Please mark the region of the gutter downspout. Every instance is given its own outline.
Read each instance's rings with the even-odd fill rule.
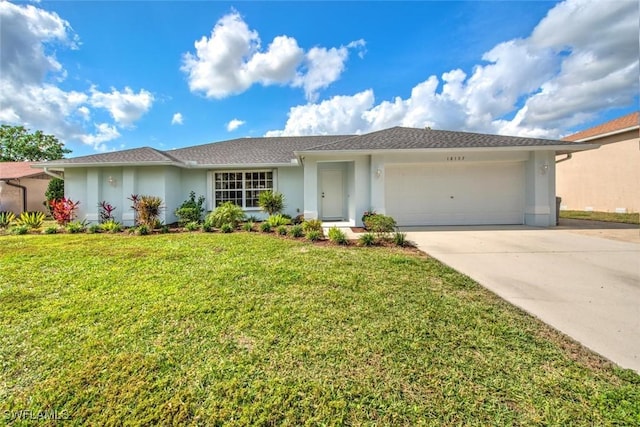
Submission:
[[[6,183],[7,185],[18,188],[22,189],[22,193],[23,205],[22,213],[27,211],[27,188],[24,186],[10,182],[10,180],[3,179],[2,181]]]
[[[556,164],[566,161],[570,160],[572,157],[572,153],[567,153],[567,157],[562,159],[558,160],[555,161]]]
[[[55,178],[64,180],[64,177],[53,172],[49,171],[47,167],[44,167],[43,170],[44,173]]]

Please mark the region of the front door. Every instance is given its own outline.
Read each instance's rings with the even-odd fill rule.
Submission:
[[[339,169],[326,169],[321,171],[320,187],[321,195],[321,215],[322,219],[343,219],[344,188],[343,185],[343,171]]]

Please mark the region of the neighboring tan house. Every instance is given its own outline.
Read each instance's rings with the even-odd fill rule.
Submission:
[[[26,211],[38,211],[47,212],[47,208],[43,203],[45,200],[45,194],[51,177],[43,173],[41,169],[35,169],[31,167],[35,162],[0,162],[0,212],[5,211],[10,211],[16,214]]]
[[[639,136],[640,114],[636,112],[563,138],[568,141],[601,145],[598,150],[575,153],[568,161],[558,158],[556,169],[556,193],[562,198],[561,209],[568,210],[614,212],[640,212],[640,140]]]
[[[538,226],[555,226],[555,155],[594,148],[598,146],[563,141],[411,128],[395,127],[363,135],[244,138],[166,151],[146,147],[47,162],[36,165],[48,171],[65,171],[65,196],[79,202],[78,218],[97,222],[99,218],[98,204],[104,200],[116,207],[115,218],[129,226],[134,219],[129,198],[132,194],[160,196],[165,204],[162,220],[166,223],[176,222],[174,211],[188,196],[190,191],[206,197],[208,211],[228,200],[238,204],[250,215],[261,215],[257,202],[259,193],[266,190],[278,191],[285,196],[285,213],[294,216],[303,212],[306,219],[315,218],[343,225],[360,225],[363,212],[371,210],[393,216],[400,225],[524,224]]]

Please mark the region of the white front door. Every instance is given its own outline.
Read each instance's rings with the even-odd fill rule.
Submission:
[[[327,169],[321,170],[320,177],[321,215],[321,219],[343,219],[344,188],[343,183],[343,171],[339,169]]]

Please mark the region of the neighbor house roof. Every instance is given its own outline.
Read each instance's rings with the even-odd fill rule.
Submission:
[[[32,168],[31,165],[35,164],[35,162],[0,162],[0,179],[5,180],[17,179],[35,177],[39,177],[43,174],[42,170]],[[45,175],[45,177],[49,177]]]
[[[388,129],[340,140],[332,143],[312,148],[311,150],[296,150],[300,151],[318,151],[322,152],[333,151],[362,151],[385,150],[411,150],[434,149],[465,149],[488,148],[525,147],[563,147],[572,148],[573,143],[555,140],[485,134],[465,132],[399,127]]]
[[[618,118],[565,137],[563,140],[572,141],[583,141],[606,135],[610,135],[640,128],[640,112],[635,112]]]
[[[390,150],[461,149],[534,149],[538,148],[552,150],[561,153],[598,147],[564,141],[451,131],[396,127],[362,135],[337,135],[243,138],[165,151],[161,151],[148,147],[92,155],[40,163],[35,166],[64,169],[65,167],[163,165],[172,165],[185,168],[236,167],[272,166],[295,165],[297,156],[303,153],[325,153],[334,152]]]

